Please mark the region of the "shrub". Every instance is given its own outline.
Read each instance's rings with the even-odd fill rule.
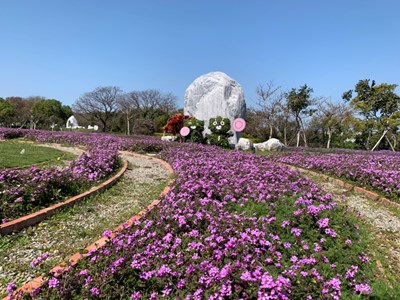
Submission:
[[[179,133],[181,129],[184,125],[184,121],[187,120],[191,119],[193,117],[185,116],[180,113],[173,115],[168,121],[166,125],[163,128],[166,133],[170,133],[174,135],[180,134]]]
[[[209,128],[211,132],[211,134],[207,137],[210,144],[212,145],[216,145],[223,148],[230,148],[229,139],[229,137],[233,136],[232,132],[230,132],[230,120],[227,118],[223,118],[220,116],[215,117],[217,118],[211,118],[209,122]]]
[[[204,125],[204,121],[193,118],[192,119],[186,120],[184,121],[184,125],[188,127],[190,131],[189,135],[186,137],[186,141],[191,142],[199,143],[203,143],[205,142],[205,138],[203,137]]]
[[[3,134],[2,137],[5,139],[15,139],[24,137],[25,133],[23,131],[19,130],[11,130],[13,131],[8,131]]]

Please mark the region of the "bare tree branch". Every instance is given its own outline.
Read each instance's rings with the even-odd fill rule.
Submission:
[[[117,87],[110,86],[108,87],[97,87],[94,91],[83,94],[75,103],[73,106],[73,110],[84,115],[92,117],[101,122],[103,132],[106,132],[108,129],[108,125],[109,121],[114,114],[117,110],[118,106],[118,99],[122,94],[122,90]]]

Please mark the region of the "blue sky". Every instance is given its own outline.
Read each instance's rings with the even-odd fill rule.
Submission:
[[[99,86],[117,86],[127,92],[152,88],[175,94],[179,99],[178,106],[183,108],[184,94],[189,84],[200,75],[213,71],[222,71],[238,81],[243,88],[248,105],[252,106],[256,101],[256,86],[272,80],[287,90],[306,84],[314,89],[314,95],[327,97],[334,101],[340,100],[342,93],[351,88],[361,79],[375,79],[377,83],[400,83],[400,1],[340,0],[331,1],[259,0],[145,0],[139,1],[63,0],[16,0],[10,1],[2,0],[0,4],[0,97],[17,96],[26,97],[35,95],[57,99],[68,105],[73,104],[83,93],[91,91]]]

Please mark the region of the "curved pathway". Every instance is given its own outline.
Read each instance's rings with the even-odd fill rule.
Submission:
[[[6,284],[13,279],[19,286],[48,271],[55,265],[68,259],[71,255],[97,240],[105,230],[114,228],[136,214],[157,198],[168,182],[170,172],[156,161],[124,154],[122,157],[129,162],[129,166],[121,180],[110,189],[97,196],[67,210],[59,213],[33,227],[27,228],[13,235],[0,237],[0,296],[5,295]],[[34,268],[30,266],[32,261],[45,253],[49,253],[49,258]],[[68,147],[54,146],[61,150],[80,153],[80,149]]]
[[[336,201],[352,209],[359,214],[362,219],[368,224],[371,231],[371,241],[379,253],[373,253],[377,257],[381,257],[382,261],[378,260],[377,264],[383,274],[385,269],[400,280],[400,275],[398,271],[400,268],[400,211],[398,208],[385,206],[381,202],[377,202],[367,198],[364,194],[344,188],[314,174],[310,174],[307,170],[303,170],[299,168],[288,166],[299,171],[312,180],[321,188],[325,191],[335,195]]]

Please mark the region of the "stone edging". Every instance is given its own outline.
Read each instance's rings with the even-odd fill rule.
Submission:
[[[371,200],[372,200],[383,203],[383,204],[398,208],[400,208],[400,204],[392,201],[386,198],[381,196],[378,194],[367,190],[361,187],[359,187],[341,180],[336,178],[331,177],[327,175],[316,172],[306,169],[291,165],[290,165],[284,164],[294,169],[306,174],[310,174],[321,178],[330,182],[335,185],[346,188],[350,191],[353,191],[361,193],[366,197]]]
[[[21,230],[24,228],[31,226],[40,222],[46,218],[52,215],[57,211],[63,208],[69,207],[90,196],[112,186],[124,173],[128,166],[128,162],[123,159],[123,165],[121,170],[115,175],[99,185],[94,187],[87,191],[71,198],[70,198],[63,202],[55,204],[49,207],[42,209],[38,211],[24,216],[5,223],[0,225],[0,234],[10,234],[13,232]]]
[[[103,237],[85,248],[87,252],[86,254],[76,253],[69,258],[68,263],[63,262],[53,268],[48,272],[53,273],[54,277],[58,277],[68,270],[71,267],[76,266],[79,261],[88,255],[89,252],[95,250],[104,246],[105,244],[116,236],[116,232],[120,232],[127,228],[131,227],[135,222],[143,217],[161,202],[159,199],[155,199],[151,204],[134,216],[122,224],[116,227],[110,237]],[[43,276],[39,276],[16,290],[13,294],[12,299],[19,299],[19,293],[23,294],[30,293],[36,289],[44,285],[47,281]],[[170,175],[174,174],[173,167],[165,161],[154,157],[148,156],[126,151],[120,151],[121,154],[130,155],[150,160],[154,160],[158,162],[162,165],[169,171]],[[166,195],[170,190],[172,185],[175,181],[174,179],[170,179],[167,185],[161,193],[160,197]],[[7,296],[2,299],[4,300],[11,299]]]

